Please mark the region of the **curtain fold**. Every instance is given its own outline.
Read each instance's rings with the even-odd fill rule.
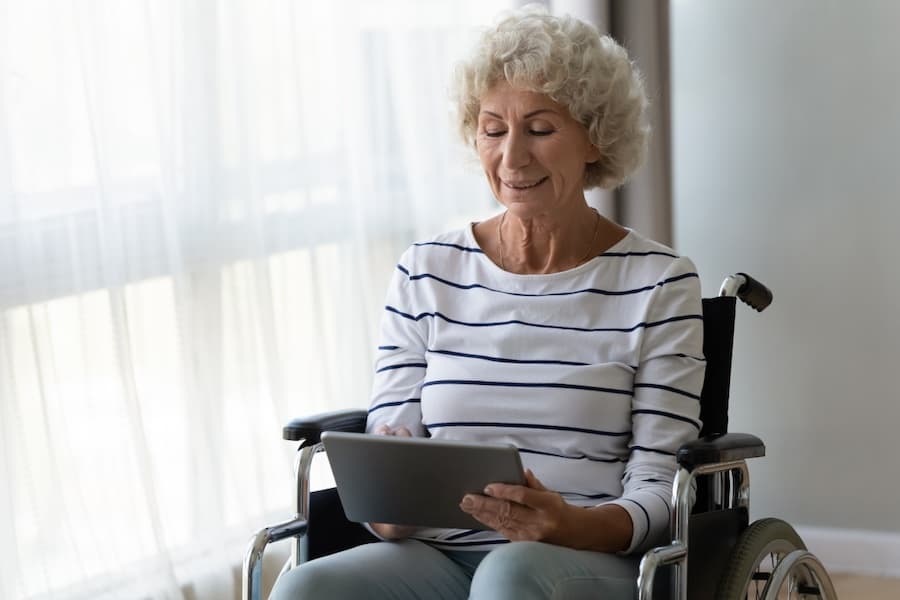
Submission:
[[[225,598],[236,594],[234,574],[250,532],[290,512],[293,448],[280,440],[280,427],[294,415],[367,404],[374,344],[385,287],[400,252],[414,240],[488,215],[497,209],[478,169],[453,137],[446,93],[451,66],[473,39],[473,26],[487,23],[507,2],[410,3],[401,0],[265,1],[170,0],[0,1],[0,513],[0,594],[4,598]]]
[[[649,101],[649,119],[652,131],[644,165],[618,193],[617,205],[621,219],[627,225],[664,244],[672,245],[672,191],[670,85],[669,80],[669,0],[612,1],[611,3],[610,29],[613,36],[624,44],[642,72]]]
[[[454,139],[446,90],[452,65],[508,0],[440,2],[337,0],[298,3],[294,0],[94,0],[74,2],[0,0],[0,537],[0,594],[4,598],[225,598],[236,593],[234,571],[250,531],[286,515],[291,495],[293,449],[279,440],[282,422],[299,414],[367,404],[372,358],[385,286],[401,251],[413,240],[485,217],[497,209],[474,157]],[[665,69],[648,67],[648,55],[665,64],[665,43],[644,47],[634,36],[663,40],[665,11],[623,17],[631,2],[559,2],[552,8],[626,29],[625,42],[646,75],[655,108],[651,161],[622,192],[625,204],[607,192],[590,196],[594,206],[657,239],[668,241]]]
[[[591,23],[614,38],[627,49],[631,58],[642,72],[647,93],[650,103],[648,115],[652,131],[645,162],[625,185],[615,190],[596,190],[588,193],[588,201],[604,215],[649,237],[665,244],[672,244],[672,220],[669,60],[669,0],[549,0],[545,3],[555,14],[569,14]]]

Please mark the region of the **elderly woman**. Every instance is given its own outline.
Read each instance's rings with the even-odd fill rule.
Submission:
[[[601,216],[585,201],[585,188],[618,186],[639,164],[648,132],[643,120],[646,101],[640,78],[620,45],[579,20],[532,11],[512,13],[483,36],[474,56],[460,67],[457,88],[461,134],[476,150],[493,193],[505,210],[498,216],[411,246],[401,258],[388,293],[367,430],[375,433],[515,444],[527,469],[527,486],[491,484],[483,494],[463,497],[459,506],[491,529],[466,531],[372,524],[372,530],[385,540],[307,563],[284,577],[275,590],[274,598],[438,598],[515,599],[632,598],[640,553],[660,541],[667,531],[676,448],[699,433],[699,397],[704,369],[699,281],[691,261]],[[416,494],[416,482],[411,481],[403,494]]]

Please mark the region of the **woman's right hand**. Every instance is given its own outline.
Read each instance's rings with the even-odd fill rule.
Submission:
[[[385,423],[374,430],[373,433],[377,435],[382,435],[404,437],[412,437],[412,435],[408,428],[401,426],[396,428],[392,428]]]
[[[408,537],[413,534],[417,528],[413,526],[381,523],[369,523],[370,527],[380,536],[386,539],[393,540],[402,539]],[[380,426],[372,432],[377,435],[383,435],[403,437],[412,437],[411,432],[405,427],[392,428],[386,424]]]

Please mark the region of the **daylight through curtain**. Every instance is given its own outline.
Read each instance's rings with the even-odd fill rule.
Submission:
[[[492,213],[494,204],[468,154],[453,137],[446,91],[450,66],[472,38],[472,24],[487,24],[504,2],[167,0],[0,1],[0,504],[0,595],[4,598],[226,598],[233,594],[234,572],[251,531],[288,514],[293,449],[280,440],[280,426],[291,416],[344,406],[366,406],[374,341],[385,285],[399,253],[413,240]]]

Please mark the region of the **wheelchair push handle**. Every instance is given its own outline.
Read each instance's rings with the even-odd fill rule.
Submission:
[[[752,277],[745,273],[737,273],[726,278],[720,288],[719,296],[727,296],[736,297],[759,312],[760,312],[769,306],[773,299],[773,295],[770,289],[763,284]]]

